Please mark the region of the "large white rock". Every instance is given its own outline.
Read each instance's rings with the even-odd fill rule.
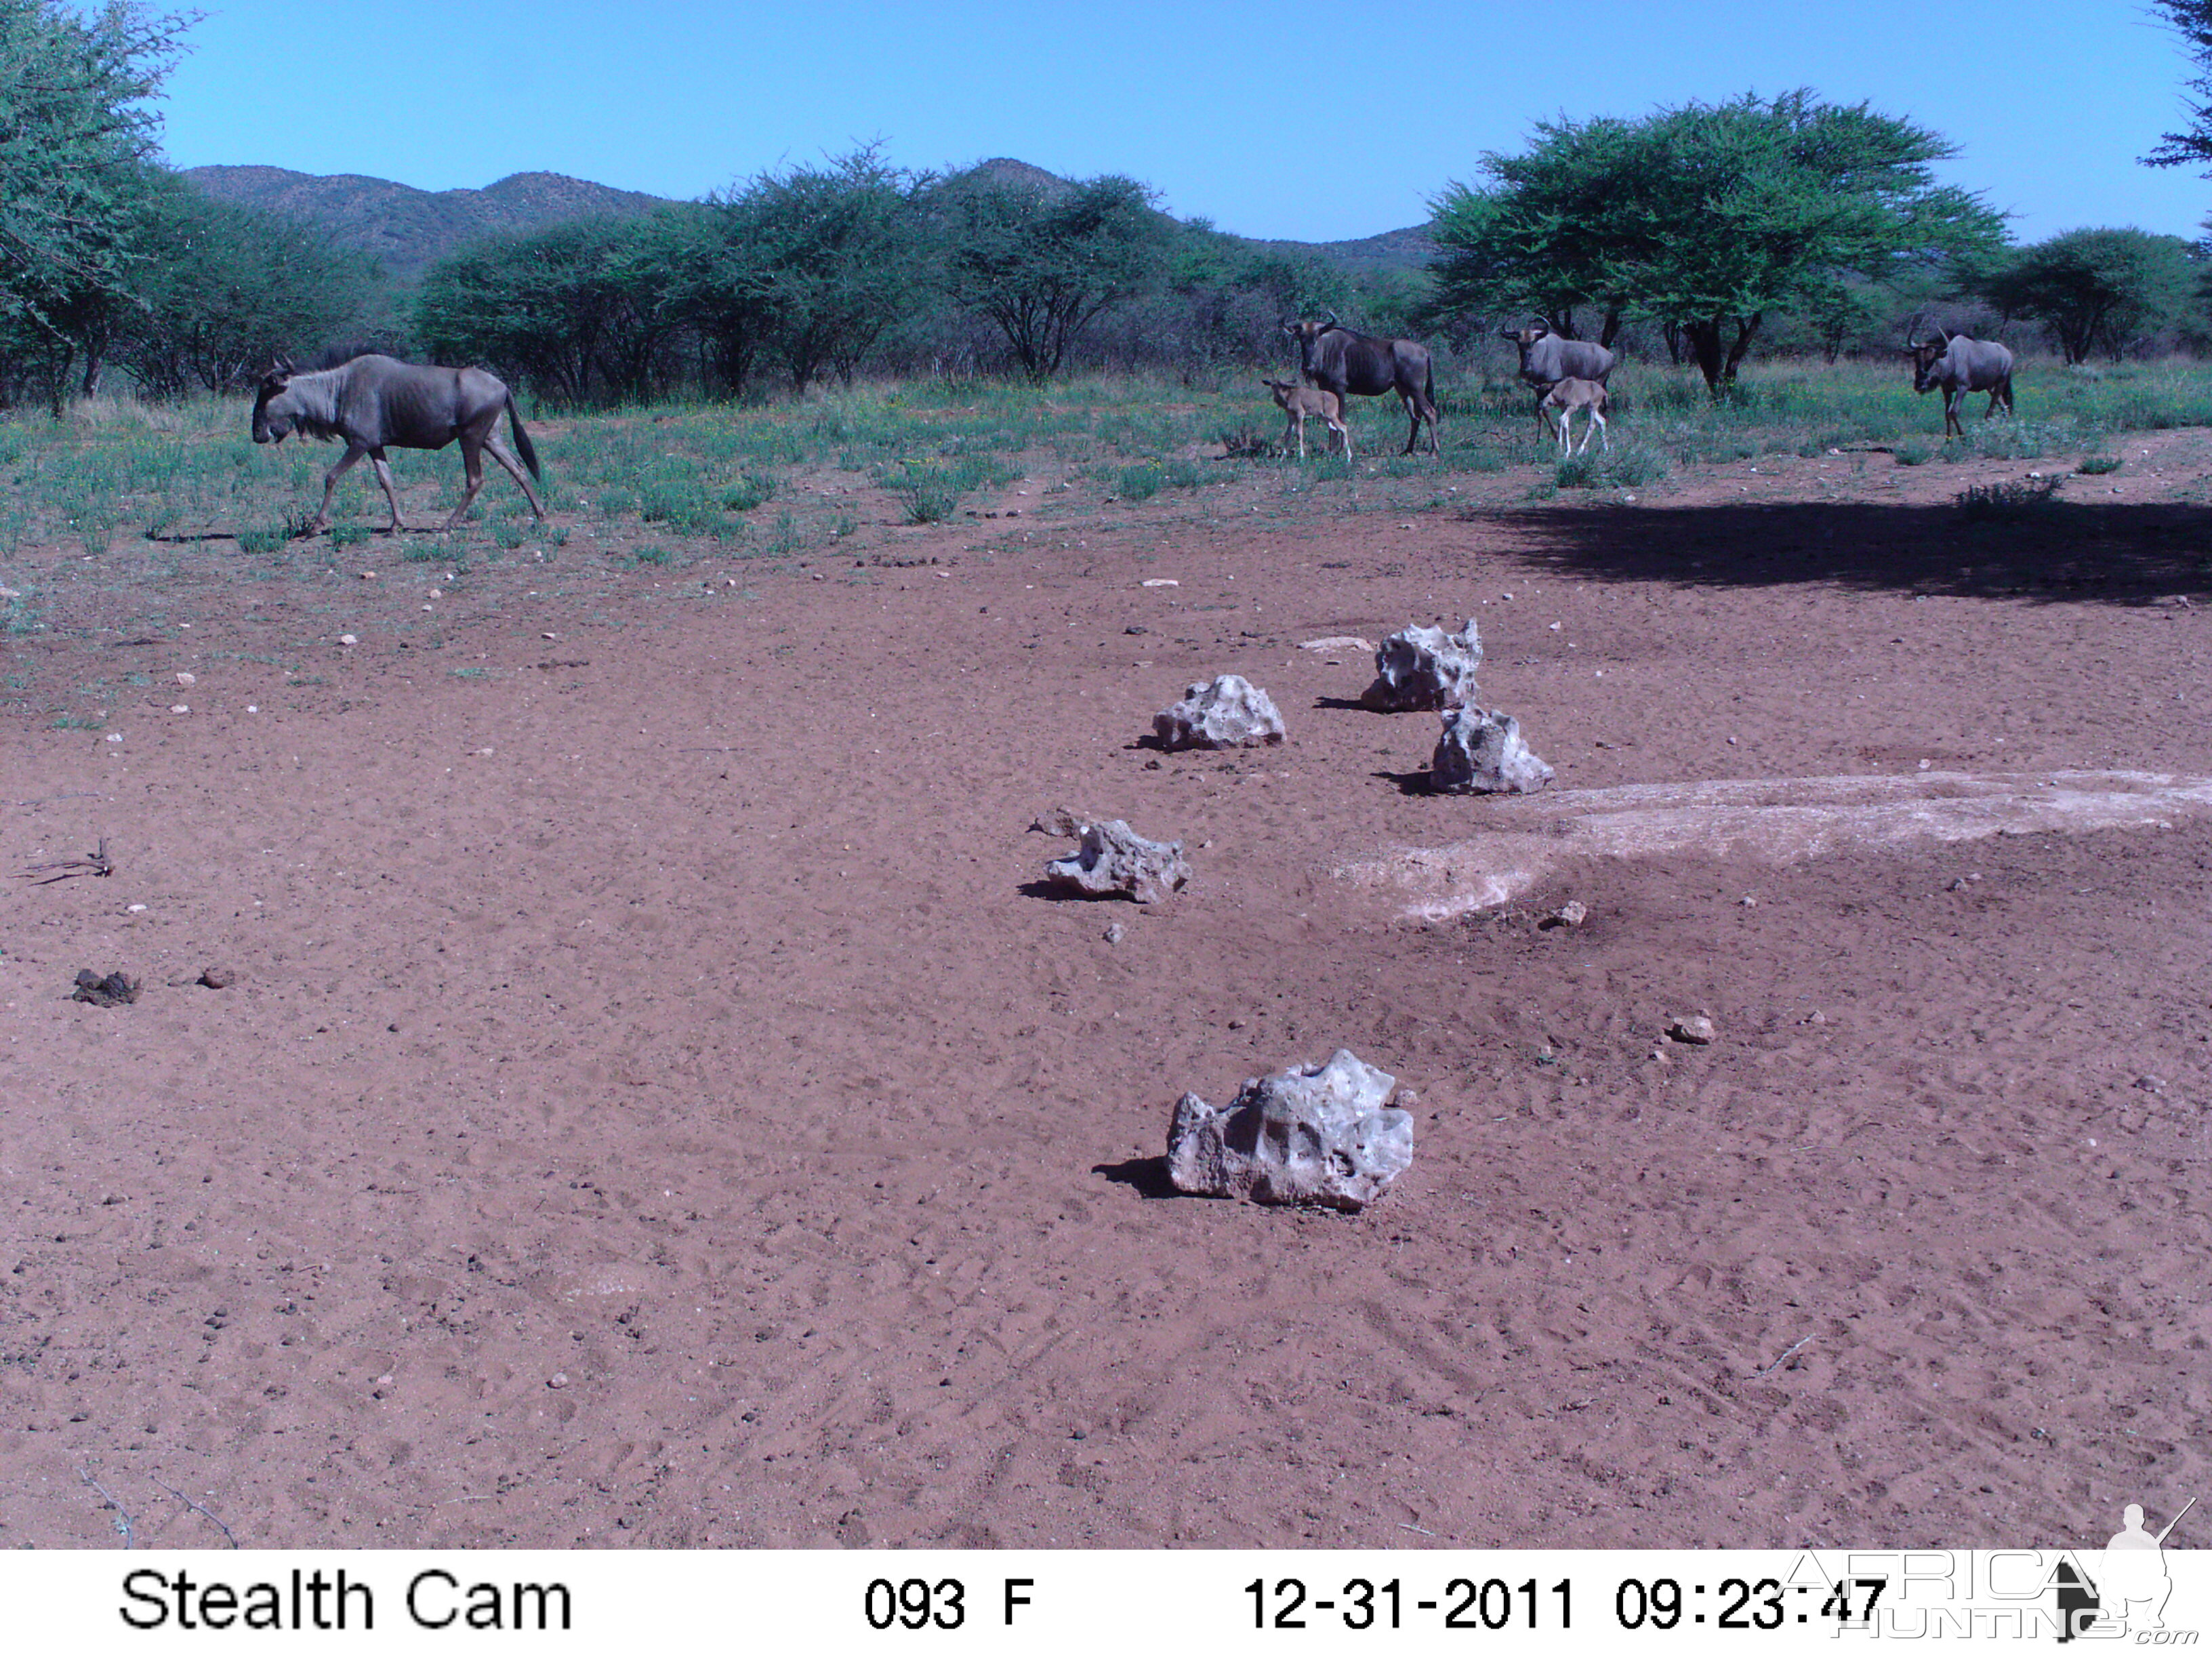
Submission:
[[[1532,793],[1542,789],[1554,779],[1554,769],[1529,750],[1521,736],[1517,720],[1503,713],[1468,707],[1446,710],[1431,764],[1431,787],[1438,793]]]
[[[1283,743],[1286,731],[1282,717],[1268,694],[1237,675],[1229,674],[1188,686],[1184,699],[1154,717],[1154,727],[1163,746],[1171,750],[1192,748],[1212,749]]]
[[[1045,867],[1046,880],[1054,885],[1091,896],[1122,895],[1146,904],[1164,902],[1188,883],[1191,872],[1183,857],[1182,842],[1154,842],[1136,835],[1124,821],[1115,820],[1080,825],[1081,845],[1075,854],[1049,862]]]
[[[1309,1203],[1355,1212],[1375,1200],[1412,1161],[1412,1114],[1387,1105],[1395,1079],[1340,1048],[1325,1066],[1291,1069],[1269,1078],[1249,1079],[1229,1108],[1218,1111],[1194,1094],[1185,1094],[1176,1106],[1168,1140],[1168,1171],[1176,1189],[1193,1194],[1239,1198],[1270,1204]]]
[[[1475,621],[1469,618],[1462,632],[1453,635],[1440,627],[1408,626],[1385,638],[1375,651],[1376,677],[1361,699],[1370,708],[1386,712],[1448,708],[1471,702],[1480,695],[1474,677],[1484,655]]]

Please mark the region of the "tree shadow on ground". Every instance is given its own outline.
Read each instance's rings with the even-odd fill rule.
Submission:
[[[2178,596],[2212,597],[2212,510],[2186,503],[2110,504],[2030,498],[1984,504],[1752,503],[1669,507],[1589,507],[1528,514],[1518,523],[1534,534],[1525,558],[1560,575],[1597,580],[1672,581],[1686,586],[1772,586],[1810,583],[1919,594],[2140,605]]]

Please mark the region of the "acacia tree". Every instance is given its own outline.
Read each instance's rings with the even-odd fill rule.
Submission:
[[[997,326],[1031,380],[1042,382],[1059,371],[1070,347],[1103,312],[1155,286],[1166,272],[1174,233],[1173,222],[1154,210],[1150,189],[1125,176],[1107,175],[1076,183],[969,177],[953,180],[937,192],[934,205],[942,227],[945,290],[957,304],[986,316]]]
[[[84,392],[91,395],[103,360],[111,355],[127,367],[144,392],[179,396],[196,387],[219,392],[247,384],[276,354],[339,341],[363,325],[367,282],[360,257],[334,244],[328,234],[295,221],[214,200],[174,173],[155,174],[130,246],[140,261],[136,282],[142,302],[118,309],[109,337],[85,336]]]
[[[1692,103],[1637,122],[1550,123],[1528,158],[1485,157],[1488,190],[1455,185],[1438,200],[1435,237],[1448,251],[1439,273],[1444,293],[1493,310],[1525,303],[1571,327],[1575,306],[1597,306],[1613,326],[1622,317],[1645,317],[1679,331],[1715,397],[1731,384],[1766,314],[1829,292],[1844,276],[1882,281],[1917,264],[1990,252],[2001,241],[2001,217],[1969,193],[1935,183],[1930,165],[1956,152],[1935,133],[1868,107],[1826,105],[1802,89],[1766,100],[1750,95],[1716,106]]]
[[[2153,0],[2154,6],[2182,36],[2190,54],[2203,72],[2186,83],[2189,124],[2181,132],[2164,134],[2160,145],[2142,160],[2154,167],[2198,164],[2212,174],[2212,0]]]
[[[1431,204],[1431,237],[1443,251],[1431,268],[1437,285],[1428,307],[1429,320],[1448,328],[1455,319],[1530,309],[1563,337],[1578,338],[1577,312],[1592,307],[1600,313],[1599,343],[1611,346],[1630,301],[1605,258],[1606,239],[1617,234],[1613,192],[1633,164],[1628,148],[1633,130],[1627,122],[1603,118],[1580,125],[1564,121],[1538,124],[1536,141],[1523,155],[1485,155],[1481,188],[1454,181]]]
[[[57,0],[0,0],[0,337],[56,357],[63,367],[52,377],[55,399],[81,335],[111,332],[117,307],[134,301],[131,241],[155,152],[158,118],[147,106],[174,60],[188,18],[155,15],[123,0],[87,16]]]
[[[761,175],[720,204],[730,244],[750,249],[743,270],[730,264],[727,298],[751,312],[771,353],[781,358],[797,395],[827,368],[847,381],[884,331],[914,307],[927,285],[916,198],[933,181],[887,164],[873,143],[819,167],[800,167]]]
[[[2132,341],[2173,319],[2188,305],[2197,273],[2191,245],[2180,238],[2154,234],[2134,228],[2086,228],[2067,233],[2024,250],[1989,274],[1983,283],[1988,299],[2007,314],[2044,323],[2069,365],[2084,362],[2094,349],[2118,361]]]
[[[561,224],[533,235],[493,240],[442,261],[427,273],[415,307],[414,332],[427,350],[443,360],[479,362],[532,384],[551,401],[570,406],[652,396],[667,350],[685,318],[652,252],[655,233],[651,221],[600,219]]]

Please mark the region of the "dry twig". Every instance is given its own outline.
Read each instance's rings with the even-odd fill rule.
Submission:
[[[70,859],[54,860],[30,866],[21,873],[23,878],[33,880],[33,884],[46,884],[88,874],[104,878],[112,875],[113,866],[108,853],[106,837],[101,837],[95,853]]]
[[[230,1548],[236,1550],[240,1547],[231,1528],[210,1510],[183,1492],[155,1477],[149,1477],[155,1484],[177,1498],[190,1509],[198,1512],[215,1524],[225,1537]]]
[[[1814,1334],[1809,1334],[1785,1351],[1774,1361],[1753,1375],[1763,1377],[1770,1374],[1783,1365],[1804,1347],[1814,1340]]]

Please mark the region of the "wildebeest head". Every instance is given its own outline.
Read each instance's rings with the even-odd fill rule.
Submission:
[[[1343,329],[1332,309],[1324,321],[1308,319],[1283,324],[1283,331],[1298,343],[1302,371],[1310,376],[1316,373],[1321,360],[1322,337],[1332,331]]]
[[[1909,338],[1904,351],[1913,359],[1915,372],[1914,388],[1917,393],[1924,393],[1942,383],[1939,369],[1950,354],[1950,338],[1945,333],[1940,342],[1923,342]]]
[[[1553,331],[1547,324],[1540,320],[1522,329],[1500,329],[1500,337],[1513,343],[1525,350],[1550,335]]]
[[[260,379],[252,424],[252,437],[257,444],[281,441],[292,432],[296,423],[296,413],[287,407],[283,398],[295,373],[289,360],[279,356]]]

